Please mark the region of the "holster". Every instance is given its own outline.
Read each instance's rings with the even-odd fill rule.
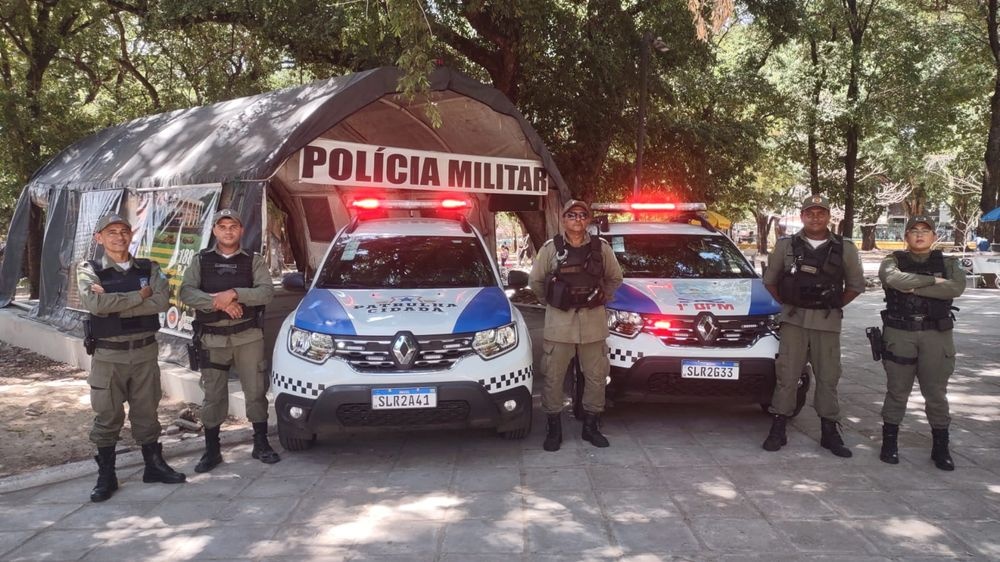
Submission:
[[[884,349],[883,335],[881,329],[877,327],[870,327],[866,328],[866,335],[869,340],[873,359],[874,361],[878,361],[882,360]]]
[[[91,356],[94,354],[96,347],[96,340],[93,336],[91,323],[89,319],[83,320],[84,344],[86,354]]]
[[[197,320],[192,323],[193,334],[192,337],[192,342],[186,346],[187,350],[190,370],[195,371],[200,371],[201,365],[201,357],[203,352],[201,344],[201,325]]]

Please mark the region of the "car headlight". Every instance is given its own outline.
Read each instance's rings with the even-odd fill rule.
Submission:
[[[608,328],[611,332],[628,338],[632,338],[636,337],[644,325],[644,321],[641,315],[637,313],[613,309],[608,308],[607,313]]]
[[[314,362],[321,363],[331,357],[334,351],[334,341],[331,335],[314,332],[292,327],[289,332],[288,347],[292,354],[307,360]]]
[[[503,354],[512,349],[517,345],[517,332],[514,323],[500,327],[476,332],[473,339],[472,347],[482,358],[488,360]]]

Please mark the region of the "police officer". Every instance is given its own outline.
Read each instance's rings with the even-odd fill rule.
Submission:
[[[931,250],[937,238],[934,221],[929,216],[919,215],[908,219],[905,228],[906,251],[893,252],[882,261],[879,274],[885,292],[886,310],[881,312],[884,325],[884,341],[883,362],[887,377],[887,389],[882,410],[884,436],[879,459],[890,464],[898,464],[898,431],[915,378],[919,381],[927,418],[932,430],[933,443],[931,457],[937,468],[948,471],[955,470],[949,451],[949,406],[946,395],[948,381],[955,367],[952,302],[964,292],[966,284],[965,274],[957,258],[943,256],[940,250]]]
[[[118,214],[110,214],[99,219],[94,237],[105,253],[101,259],[80,263],[77,270],[77,282],[81,304],[90,314],[85,323],[85,346],[93,356],[88,382],[91,388],[91,406],[95,413],[90,439],[97,448],[98,479],[89,499],[94,502],[106,501],[119,488],[115,469],[117,440],[125,418],[124,402],[129,402],[129,418],[134,439],[140,444],[145,465],[142,482],[182,483],[186,475],[174,471],[162,458],[162,446],[158,441],[161,430],[157,415],[157,408],[162,395],[156,334],[160,327],[158,314],[168,309],[168,284],[158,265],[150,260],[133,258],[129,252],[132,233],[130,223]]]
[[[201,385],[205,394],[201,416],[205,431],[206,450],[194,470],[199,473],[208,472],[222,462],[219,434],[221,425],[228,414],[228,371],[233,367],[239,376],[246,403],[246,413],[254,429],[252,457],[268,464],[279,462],[281,457],[271,448],[267,438],[268,401],[266,396],[268,377],[261,323],[264,307],[273,298],[273,289],[266,262],[260,254],[248,252],[239,245],[244,230],[239,215],[230,208],[217,211],[212,220],[215,246],[197,254],[185,272],[180,291],[181,301],[195,309],[195,337],[200,339],[205,352],[201,358]]]
[[[821,420],[821,446],[840,457],[851,457],[852,453],[845,445],[838,429],[839,411],[837,387],[841,375],[840,336],[843,308],[865,290],[865,282],[857,248],[854,244],[829,230],[830,208],[828,199],[820,195],[812,195],[803,199],[800,216],[804,227],[796,235],[778,240],[769,258],[763,282],[773,297],[782,304],[779,352],[775,367],[777,381],[769,411],[772,415],[772,427],[762,446],[766,451],[776,451],[786,444],[786,423],[795,406],[798,380],[807,362],[811,363],[815,374],[815,392],[814,407]]]
[[[607,315],[604,304],[622,283],[623,274],[613,251],[605,240],[590,236],[587,231],[590,220],[589,206],[583,201],[571,200],[562,208],[562,225],[564,233],[546,242],[538,252],[529,277],[530,286],[539,299],[546,304],[542,366],[545,379],[542,397],[543,409],[547,415],[547,433],[542,447],[547,451],[557,451],[562,443],[561,414],[563,407],[563,387],[566,371],[574,355],[578,356],[585,380],[583,403],[585,414],[582,438],[597,447],[609,447],[609,442],[599,429],[599,418],[604,408],[606,380],[610,370],[608,351],[605,341],[608,336]]]

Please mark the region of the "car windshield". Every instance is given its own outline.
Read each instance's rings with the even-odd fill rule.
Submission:
[[[483,287],[497,284],[484,249],[475,237],[375,235],[344,235],[336,241],[318,277],[318,286],[324,288],[357,289],[397,289]]]
[[[741,252],[724,236],[669,234],[657,234],[653,235],[635,234],[631,235],[613,235],[607,236],[626,278],[755,278],[756,274]]]

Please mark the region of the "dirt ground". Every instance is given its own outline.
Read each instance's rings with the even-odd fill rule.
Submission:
[[[86,382],[87,372],[0,341],[0,478],[37,469],[90,458],[94,453],[93,445],[89,442],[88,435],[93,416],[89,398],[89,387]],[[159,419],[165,430],[176,434],[177,427],[168,429],[180,412],[191,405],[178,401],[171,401],[164,397],[159,406]],[[119,450],[136,448],[127,419],[119,443]]]

